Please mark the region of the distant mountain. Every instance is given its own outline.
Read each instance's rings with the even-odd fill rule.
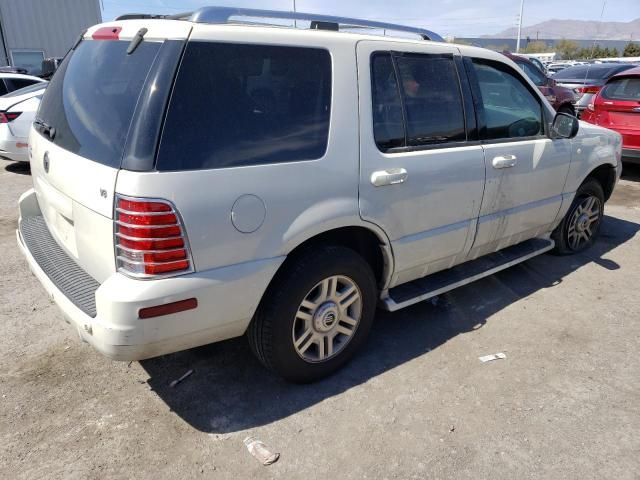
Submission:
[[[521,38],[530,37],[533,41],[537,38],[595,39],[610,40],[629,40],[640,41],[640,17],[630,22],[606,22],[571,20],[565,20],[553,19],[530,26],[522,28]],[[486,35],[485,38],[513,38],[517,37],[517,27],[512,27],[494,35]]]

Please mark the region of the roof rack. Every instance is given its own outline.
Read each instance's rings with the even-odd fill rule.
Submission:
[[[310,29],[331,30],[335,31],[341,28],[365,28],[386,30],[416,34],[424,40],[444,42],[443,38],[436,33],[426,29],[396,24],[352,18],[297,12],[226,7],[213,6],[200,8],[197,11],[170,15],[130,14],[120,16],[115,20],[136,19],[167,19],[186,20],[197,23],[205,23],[216,24],[233,23],[230,19],[234,17],[310,21]]]

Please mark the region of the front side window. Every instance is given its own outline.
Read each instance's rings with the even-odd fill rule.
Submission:
[[[327,149],[330,114],[332,73],[330,55],[325,49],[192,41],[187,46],[176,80],[164,127],[156,165],[158,170],[187,170],[221,168],[320,159]]]
[[[374,135],[377,146],[383,151],[396,147],[411,147],[441,144],[466,140],[465,117],[459,81],[452,55],[406,54],[389,54],[377,53],[372,58],[372,91]]]
[[[486,140],[521,138],[541,135],[544,131],[543,124],[542,107],[539,101],[527,87],[517,73],[505,64],[477,59],[473,59],[473,64],[480,92],[481,114],[485,126],[481,134],[482,138]]]

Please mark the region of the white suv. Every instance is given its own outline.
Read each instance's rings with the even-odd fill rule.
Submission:
[[[180,19],[122,19],[89,29],[60,66],[45,93],[29,140],[34,188],[21,196],[18,241],[33,271],[83,339],[114,360],[138,360],[247,334],[253,349],[262,363],[292,381],[310,381],[331,373],[349,359],[367,338],[377,305],[392,311],[423,300],[550,250],[569,254],[590,246],[599,230],[604,206],[621,172],[621,139],[618,134],[555,112],[536,88],[507,57],[487,50],[422,39],[393,38],[336,31],[341,24],[404,30],[400,26],[309,15],[211,7]],[[226,21],[239,16],[307,19],[311,29],[267,26]],[[437,41],[432,32],[406,29]]]

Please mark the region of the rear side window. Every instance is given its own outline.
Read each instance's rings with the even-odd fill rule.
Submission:
[[[640,102],[640,77],[636,77],[632,78],[623,78],[610,81],[603,89],[601,95],[603,98],[611,100],[632,101]]]
[[[8,90],[4,82],[5,81],[0,80],[0,96],[4,95],[8,93]]]
[[[143,41],[130,56],[126,52],[129,41],[81,41],[73,53],[67,56],[44,93],[37,119],[55,129],[54,143],[69,151],[94,161],[116,168],[120,167],[128,131],[137,102],[149,71],[162,43]]]
[[[415,147],[465,141],[466,135],[464,111],[459,81],[452,55],[406,54],[387,54],[377,53],[372,58],[372,90],[374,134],[376,143],[382,151],[397,147]]]
[[[473,59],[473,64],[480,92],[481,114],[485,127],[480,134],[485,140],[508,139],[537,136],[543,133],[543,120],[541,104],[535,95],[529,90],[520,76],[515,71],[505,64],[477,59]]]
[[[230,44],[194,41],[188,44],[177,76],[166,119],[156,165],[158,170],[187,170],[221,168],[319,159],[324,155],[327,147],[330,115],[331,91],[331,57],[324,49],[240,44]]]

